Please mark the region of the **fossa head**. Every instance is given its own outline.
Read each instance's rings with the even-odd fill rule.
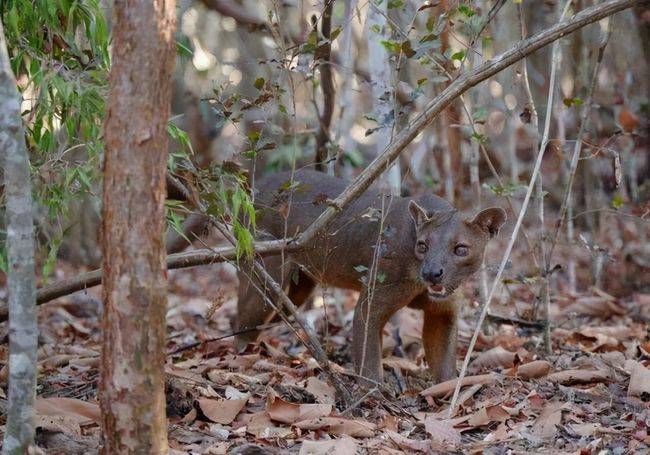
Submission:
[[[496,236],[507,218],[504,209],[496,207],[484,209],[470,219],[463,218],[457,210],[441,211],[427,211],[414,201],[409,202],[409,212],[416,230],[416,242],[414,248],[414,254],[421,263],[419,280],[426,286],[430,300],[441,300],[450,296],[464,280],[478,270],[482,262],[485,248],[488,241]]]

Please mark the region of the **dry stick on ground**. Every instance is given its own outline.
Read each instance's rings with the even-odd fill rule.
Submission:
[[[494,280],[487,300],[484,305],[466,353],[456,387],[449,407],[447,416],[450,418],[454,413],[463,378],[465,377],[468,365],[476,342],[489,308],[490,303],[499,284],[501,277],[509,258],[520,228],[539,172],[546,147],[546,143],[548,139],[548,127],[545,125],[545,133],[541,144],[523,203],[514,229],[512,233],[508,244],[497,273]],[[552,77],[550,83],[549,92],[553,92],[556,78]],[[554,75],[556,71],[557,59],[553,59],[551,73]],[[546,124],[550,123],[550,114],[547,115]],[[551,107],[549,104],[549,113],[551,112]]]
[[[597,59],[594,68],[590,85],[581,115],[580,124],[575,143],[569,171],[569,180],[564,195],[559,215],[547,256],[547,263],[550,263],[556,245],[558,240],[560,231],[570,203],[570,197],[580,156],[583,136],[585,133],[588,122],[593,100],[593,96],[597,86],[598,77],[604,53],[610,37],[611,29],[611,24],[607,24],[608,29],[601,45],[599,48]]]
[[[296,251],[319,232],[326,228],[342,209],[361,195],[419,133],[435,119],[437,115],[459,96],[474,86],[499,72],[530,54],[569,33],[639,3],[639,0],[611,0],[583,10],[564,22],[555,25],[515,44],[511,49],[483,63],[470,72],[461,75],[425,107],[424,111],[405,127],[378,157],[370,163],[348,187],[335,199],[329,202],[329,207],[303,232],[296,237],[255,243],[254,248],[255,253],[261,255],[275,253],[282,251]],[[38,290],[37,295],[37,303],[42,303],[90,287],[100,284],[101,271],[92,271],[67,280],[55,283]],[[200,250],[170,255],[167,264],[169,269],[181,268],[229,260],[236,257],[236,250],[231,247],[220,247],[213,250]],[[6,317],[6,308],[0,308],[0,320]]]
[[[7,258],[8,262],[7,283],[11,317],[9,331],[9,402],[2,454],[21,454],[31,452],[34,448],[34,403],[36,390],[38,331],[35,298],[34,230],[28,154],[20,108],[22,101],[10,63],[3,27],[0,22],[0,164],[4,177]]]

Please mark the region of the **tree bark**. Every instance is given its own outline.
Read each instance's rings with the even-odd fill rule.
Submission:
[[[175,0],[121,0],[115,2],[108,108],[105,124],[105,148],[102,226],[103,270],[102,274],[104,307],[100,394],[105,453],[168,453],[164,388],[166,285],[166,256],[163,239],[167,138],[166,127],[170,113],[171,77],[175,53],[174,37],[175,19]]]
[[[4,189],[6,205],[6,238],[8,261],[8,297],[10,318],[9,323],[9,384],[7,420],[3,445],[3,454],[23,454],[28,452],[34,443],[34,405],[36,385],[38,327],[35,294],[34,232],[28,155],[20,111],[22,98],[18,91],[10,65],[2,23],[0,23],[0,159],[4,176]]]

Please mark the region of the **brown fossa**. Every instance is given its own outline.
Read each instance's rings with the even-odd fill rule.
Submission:
[[[385,324],[398,309],[408,306],[424,311],[423,342],[426,358],[433,380],[437,382],[456,377],[456,330],[457,308],[450,298],[459,285],[480,267],[488,239],[495,237],[507,216],[502,208],[488,208],[467,220],[446,201],[434,195],[407,198],[386,196],[370,189],[343,210],[326,230],[321,231],[300,251],[263,257],[267,271],[286,289],[291,300],[298,306],[309,297],[316,284],[355,290],[361,293],[354,312],[352,354],[356,372],[373,381],[382,381],[381,352],[382,331]],[[297,171],[291,179],[291,173],[280,173],[268,176],[257,183],[256,201],[258,237],[266,239],[294,236],[307,228],[327,207],[325,201],[337,197],[348,184],[343,180],[314,171]],[[245,268],[239,274],[240,282],[238,304],[237,330],[249,329],[265,323],[274,315],[249,280],[250,270]],[[237,335],[235,342],[240,351],[257,338],[258,331]],[[369,281],[369,271],[375,278]]]

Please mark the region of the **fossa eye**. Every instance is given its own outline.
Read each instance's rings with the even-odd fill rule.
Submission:
[[[426,252],[428,249],[428,245],[423,241],[418,241],[417,246],[417,251],[420,253],[426,253]]]
[[[469,248],[467,246],[463,245],[457,245],[454,250],[454,254],[460,257],[464,257],[468,256],[469,252]]]

